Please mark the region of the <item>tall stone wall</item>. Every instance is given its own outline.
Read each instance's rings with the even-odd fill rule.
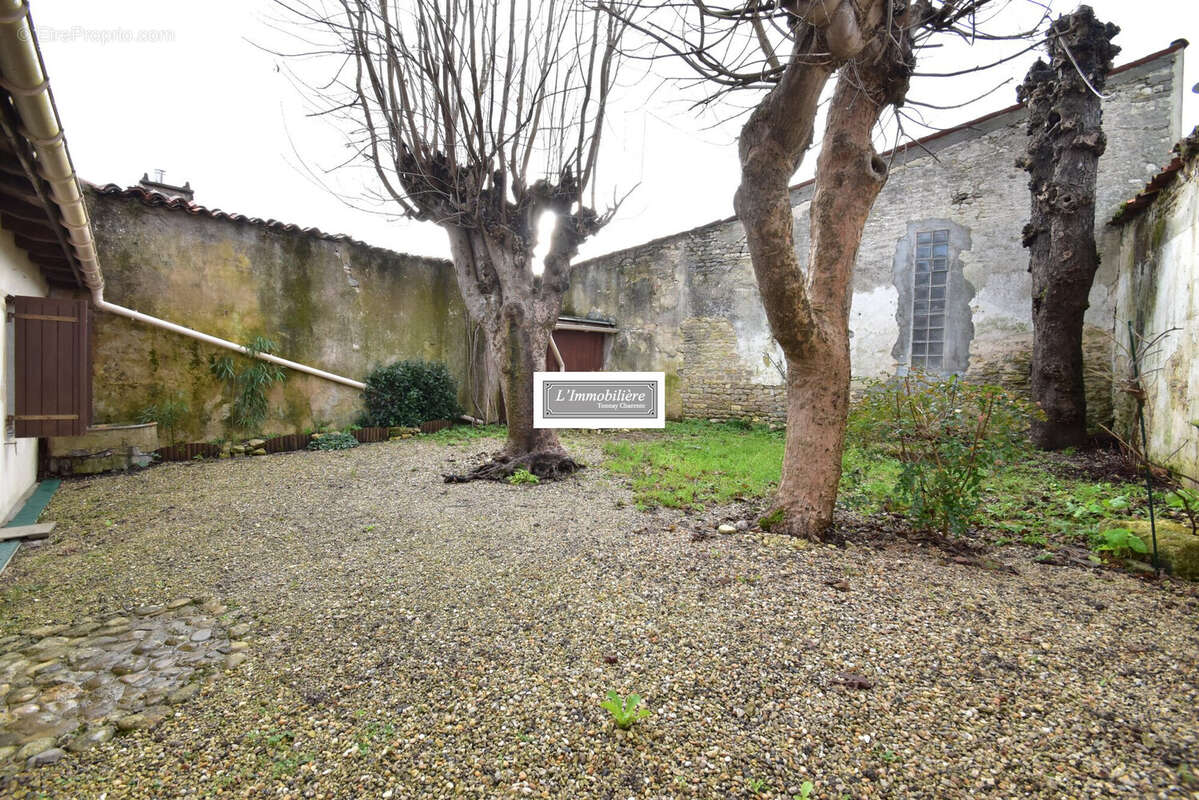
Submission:
[[[720,317],[691,317],[682,326],[683,360],[678,383],[681,408],[685,416],[704,418],[749,418],[780,424],[785,423],[785,388],[781,385],[757,383],[739,360],[729,358],[728,354],[736,351],[738,343],[736,330],[727,319]]]
[[[319,234],[283,231],[249,221],[235,221],[179,209],[147,206],[138,199],[91,193],[88,199],[109,301],[238,343],[260,334],[276,341],[280,356],[360,381],[372,367],[407,357],[445,361],[460,383],[464,405],[468,404],[468,321],[449,263],[401,254]],[[179,434],[190,441],[228,436],[229,390],[210,373],[210,359],[229,352],[113,314],[96,314],[93,341],[95,422],[120,423],[135,421],[143,408],[165,398],[182,397],[190,410]],[[270,415],[261,433],[290,432],[326,424],[349,425],[361,409],[359,391],[304,374],[290,373],[287,381],[270,393]]]
[[[1116,431],[1127,440],[1140,443],[1135,396],[1123,390],[1132,384],[1128,325],[1130,321],[1138,338],[1142,361],[1140,366],[1150,458],[1174,467],[1192,479],[1191,488],[1199,487],[1199,431],[1199,128],[1182,146],[1184,159],[1171,184],[1157,195],[1145,212],[1108,228],[1118,245],[1108,252],[1118,277],[1113,288],[1114,306],[1112,335],[1122,345],[1116,349],[1113,364]]]
[[[851,347],[854,375],[863,379],[905,373],[908,364],[913,256],[916,234],[928,230],[952,231],[946,340],[947,365],[971,378],[1026,388],[1031,347],[1030,279],[1020,233],[1030,213],[1026,174],[1015,165],[1026,146],[1023,108],[1010,108],[899,151],[891,159],[891,177],[876,202],[862,240],[853,282]],[[780,387],[782,379],[774,363],[781,355],[768,330],[739,220],[729,219],[585,262],[576,267],[566,302],[567,313],[611,317],[620,327],[609,361],[610,369],[666,371],[668,378],[668,412],[675,416],[746,417],[743,386]],[[1100,163],[1097,199],[1097,228],[1160,167],[1180,133],[1182,50],[1178,46],[1112,75],[1103,111],[1109,146]],[[1114,264],[1105,261],[1096,280],[1087,319],[1086,354],[1091,365],[1110,364]],[[803,263],[808,257],[811,184],[793,190],[797,253]],[[1110,379],[1102,367],[1087,378],[1093,420],[1110,419]],[[701,351],[687,351],[684,332],[690,324],[712,329],[720,319],[736,333],[733,341],[719,336]],[[782,391],[768,390],[761,395],[782,397]]]
[[[696,401],[698,381],[715,387],[727,379],[715,374],[707,382],[702,363],[722,363],[737,370],[743,382],[768,385],[779,380],[777,371],[766,365],[765,355],[777,349],[765,324],[761,301],[745,249],[744,236],[739,224],[718,223],[580,264],[572,272],[570,287],[564,299],[564,313],[584,316],[591,312],[619,321],[605,367],[616,370],[658,370],[665,371],[667,416],[728,416],[717,397],[696,406],[686,407],[682,387],[684,372],[693,385],[687,396],[690,402]],[[700,361],[684,346],[684,324],[694,320],[719,321],[734,333],[718,354],[710,346]]]

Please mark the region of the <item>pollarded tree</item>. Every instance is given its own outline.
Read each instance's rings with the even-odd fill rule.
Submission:
[[[882,112],[905,102],[917,50],[934,34],[990,39],[1004,38],[978,30],[977,15],[992,0],[753,0],[726,8],[696,0],[651,9],[644,3],[609,3],[605,7],[692,68],[702,79],[719,87],[714,97],[738,89],[767,89],[748,117],[738,142],[742,178],[733,203],[746,232],[748,248],[771,330],[784,353],[787,369],[787,428],[781,480],[775,503],[781,520],[778,530],[811,538],[831,537],[850,395],[849,317],[853,270],[866,220],[890,172],[872,144]],[[789,186],[813,140],[814,124],[825,87],[837,75],[815,177],[809,255],[805,269],[795,251]]]
[[[611,217],[595,210],[594,183],[606,105],[620,57],[617,45],[625,24],[576,0],[340,0],[317,4],[279,0],[304,26],[306,36],[321,31],[327,38],[305,54],[340,57],[339,70],[326,85],[305,87],[327,111],[352,121],[351,146],[373,169],[386,194],[408,217],[441,225],[448,237],[457,282],[468,312],[483,330],[492,360],[499,366],[508,427],[506,450],[470,477],[502,478],[520,467],[550,479],[579,469],[551,430],[533,428],[533,372],[544,369],[546,352],[578,246]],[[534,265],[539,220],[547,212],[557,217],[543,265]]]
[[[1034,343],[1031,368],[1032,397],[1046,416],[1033,421],[1033,441],[1044,450],[1084,446],[1088,440],[1082,344],[1084,317],[1099,259],[1094,234],[1096,182],[1099,158],[1106,148],[1100,94],[1119,48],[1110,42],[1120,28],[1097,20],[1091,7],[1081,6],[1077,11],[1053,22],[1047,40],[1050,62],[1036,61],[1019,90],[1019,99],[1028,105],[1029,148],[1020,165],[1030,173],[1031,219],[1024,231],[1024,244],[1030,251]]]

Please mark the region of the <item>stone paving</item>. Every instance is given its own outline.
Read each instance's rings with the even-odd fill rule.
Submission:
[[[247,658],[249,622],[236,622],[240,614],[213,600],[199,602],[183,596],[165,605],[143,606],[118,615],[84,618],[74,623],[33,628],[0,640],[0,771],[55,763],[69,751],[80,752],[110,739],[115,733],[151,728],[172,714],[172,706],[184,703],[199,691],[201,677],[237,667]]]

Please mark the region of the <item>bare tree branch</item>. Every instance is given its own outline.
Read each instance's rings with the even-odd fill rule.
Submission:
[[[509,428],[509,455],[548,478],[576,467],[561,449],[552,431],[533,430],[531,372],[543,368],[547,342],[560,310],[572,260],[581,244],[612,218],[588,204],[586,194],[597,173],[607,103],[622,56],[619,41],[628,23],[573,0],[276,0],[295,22],[304,45],[297,58],[312,59],[330,71],[305,83],[305,93],[319,113],[344,125],[351,158],[369,164],[384,192],[407,216],[436,223],[447,231],[456,277],[467,309],[482,331],[489,354],[502,373]],[[549,211],[557,218],[542,274],[532,264],[541,216]]]

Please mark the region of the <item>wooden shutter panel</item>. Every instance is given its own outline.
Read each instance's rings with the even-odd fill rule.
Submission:
[[[18,296],[14,298],[15,312],[14,346],[15,354],[15,387],[14,421],[16,437],[49,437],[84,434],[90,421],[90,362],[88,328],[88,304],[86,300]]]
[[[604,360],[604,334],[591,331],[555,330],[552,335],[568,371],[602,371]],[[547,349],[547,370],[553,371],[559,369],[551,350]]]

